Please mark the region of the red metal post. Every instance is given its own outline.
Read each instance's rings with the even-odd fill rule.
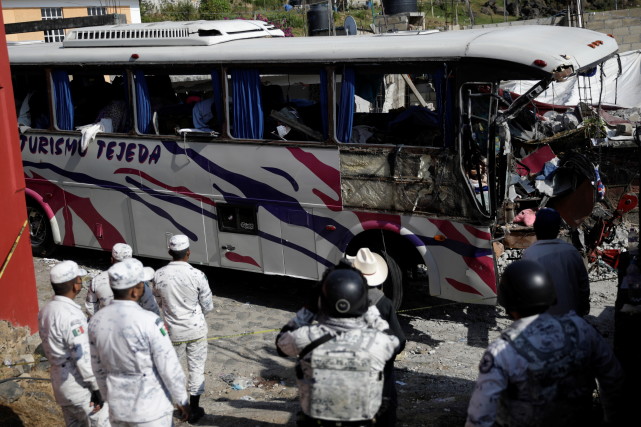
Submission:
[[[38,309],[37,291],[26,211],[25,192],[25,183],[19,141],[16,112],[13,93],[4,25],[2,14],[0,13],[0,150],[1,154],[0,159],[0,319],[8,321],[17,326],[29,326],[32,334],[38,331],[37,317]],[[0,0],[0,12],[2,5]]]

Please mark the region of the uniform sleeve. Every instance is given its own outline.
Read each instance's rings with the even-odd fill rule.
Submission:
[[[89,323],[89,339],[91,359],[91,366],[99,389],[104,399],[108,399],[108,392],[106,382],[107,375],[106,371],[103,366],[100,356],[95,345],[95,324],[93,321]]]
[[[213,311],[214,307],[212,294],[209,283],[204,273],[199,271],[200,275],[200,282],[198,286],[199,295],[198,296],[199,301],[203,314]]]
[[[497,411],[497,408],[501,393],[507,388],[508,380],[504,370],[499,366],[495,357],[495,352],[488,349],[484,354],[479,365],[479,375],[469,403],[465,427],[490,427],[494,425]]]
[[[285,335],[304,326],[310,326],[315,317],[315,314],[304,306],[303,308],[299,309],[295,316],[282,328],[276,338],[276,344],[277,350],[280,356],[296,356],[300,350],[295,346],[295,339],[293,335],[288,335],[286,338]],[[287,351],[282,349],[287,347]]]
[[[90,347],[88,335],[88,326],[84,316],[81,318],[73,318],[69,320],[69,326],[67,329],[67,335],[65,340],[68,346],[71,357],[74,361],[77,369],[86,387],[93,391],[98,390],[98,386],[92,369],[90,351]]]
[[[287,329],[293,330],[297,329],[303,326],[307,326],[311,325],[314,319],[315,314],[307,308],[303,307],[297,311],[295,315],[286,325]]]
[[[87,312],[89,316],[93,316],[97,312],[99,308],[99,301],[97,296],[94,290],[93,279],[88,288],[85,303],[86,312]]]
[[[384,337],[386,342],[385,342],[383,358],[380,362],[384,365],[395,356],[398,352],[397,350],[399,346],[399,341],[397,337],[386,333],[381,333]]]
[[[140,300],[140,304],[142,308],[155,314],[160,317],[161,313],[157,302],[155,296],[154,298],[153,292],[149,284],[146,281],[144,284],[144,293]]]
[[[276,344],[279,350],[286,355],[291,357],[295,357],[308,345],[313,341],[328,333],[332,332],[327,329],[323,329],[317,325],[312,326],[305,326],[279,334]]]
[[[590,327],[590,331],[594,345],[594,354],[593,354],[596,377],[598,381],[602,404],[606,421],[615,426],[624,421],[621,409],[621,402],[623,402],[623,385],[624,379],[622,369],[611,348],[607,342],[600,336],[596,330]]]
[[[369,327],[381,331],[386,331],[390,328],[389,324],[386,320],[382,318],[380,313],[377,307],[372,305],[368,308],[367,312],[363,316],[364,320],[365,320]]]
[[[157,271],[154,276],[153,284],[152,289],[152,293],[155,299],[160,311],[162,311],[163,305],[163,300],[158,288],[157,284],[159,283],[159,276],[158,271]]]
[[[185,385],[185,375],[172,344],[166,331],[162,320],[157,316],[155,322],[151,323],[148,329],[148,336],[151,356],[153,360],[160,377],[171,396],[173,404],[187,405],[188,401],[188,397]]]

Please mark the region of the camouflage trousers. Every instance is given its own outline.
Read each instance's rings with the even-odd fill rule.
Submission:
[[[204,376],[205,364],[207,357],[208,344],[205,337],[198,340],[174,344],[174,347],[182,364],[183,357],[186,353],[188,377],[187,389],[190,395],[195,396],[203,394],[204,390]]]

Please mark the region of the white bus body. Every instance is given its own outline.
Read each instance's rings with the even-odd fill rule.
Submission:
[[[542,86],[598,65],[617,51],[616,41],[602,34],[582,29],[546,26],[529,26],[422,34],[289,38],[261,23],[242,21],[202,21],[191,23],[138,24],[74,30],[63,44],[9,46],[18,111],[30,112],[22,97],[29,97],[40,83],[44,96],[21,128],[21,145],[28,190],[33,248],[42,253],[54,244],[109,250],[115,242],[128,242],[139,256],[166,258],[168,237],[184,233],[192,240],[192,263],[316,280],[342,257],[366,246],[386,254],[391,272],[386,291],[400,304],[403,279],[417,278],[417,271],[427,270],[430,294],[455,301],[493,304],[496,296],[495,257],[492,244],[507,173],[500,160],[509,150],[497,129],[505,118],[498,110],[498,83],[505,79],[539,79]],[[76,127],[96,123],[93,101],[116,97],[116,91],[125,95],[120,101],[122,129],[83,136]],[[211,94],[212,129],[194,131],[193,108],[182,119],[191,93]],[[170,82],[174,93],[186,95],[171,105],[154,106],[161,82]],[[539,92],[536,88],[503,113],[509,115]],[[476,170],[483,178],[475,188],[469,177]],[[259,100],[262,108],[255,111],[251,101]],[[174,39],[172,34],[190,35]]]

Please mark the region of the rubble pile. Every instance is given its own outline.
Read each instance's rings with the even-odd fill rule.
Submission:
[[[497,252],[497,271],[499,275],[509,263],[521,257],[522,251],[536,241],[533,226],[536,211],[543,207],[552,207],[558,210],[568,226],[561,237],[573,243],[588,259],[591,280],[616,277],[616,256],[630,247],[629,236],[638,236],[638,208],[619,211],[621,200],[626,197],[637,203],[639,163],[639,147],[636,134],[641,122],[641,109],[637,107],[625,109],[599,108],[580,102],[575,106],[552,105],[534,101],[506,121],[506,145],[511,156],[511,163],[508,170],[506,198],[499,222],[504,233],[503,246]],[[502,96],[509,101],[516,95],[506,90]]]
[[[620,109],[609,111],[614,116],[619,117],[632,123],[641,123],[641,109],[637,107],[626,109]]]

